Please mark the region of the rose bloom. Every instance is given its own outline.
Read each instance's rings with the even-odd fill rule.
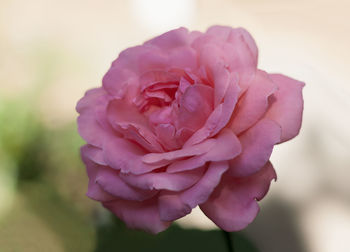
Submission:
[[[302,91],[303,83],[280,74],[269,74],[257,68],[258,49],[251,35],[245,29],[220,26],[212,26],[204,33],[181,28],[170,31],[146,42],[142,45],[129,48],[121,52],[104,77],[101,87],[89,90],[77,104],[79,133],[87,143],[81,149],[82,158],[86,166],[89,179],[87,196],[100,202],[130,227],[156,233],[164,230],[175,220],[188,214],[197,206],[220,228],[227,231],[241,230],[254,220],[259,210],[258,201],[262,199],[268,191],[271,180],[276,178],[276,174],[269,160],[274,145],[289,140],[297,135],[301,125],[303,106]]]

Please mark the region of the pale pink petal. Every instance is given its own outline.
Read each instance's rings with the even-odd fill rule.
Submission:
[[[149,123],[154,126],[160,124],[167,124],[171,123],[172,119],[172,113],[173,111],[171,107],[169,106],[164,106],[166,107],[158,108],[150,113],[149,112],[148,119]],[[156,130],[156,134],[158,133]]]
[[[119,124],[122,123],[130,123],[139,125],[148,126],[147,118],[142,114],[140,112],[134,104],[130,103],[126,100],[116,99],[112,101],[111,101],[108,105],[107,111],[106,111],[109,122],[113,125]]]
[[[175,29],[165,33],[150,40],[144,43],[144,45],[151,45],[156,46],[164,50],[169,50],[175,48],[184,46],[189,45],[190,41],[188,35],[188,31],[186,28],[180,27],[182,28]]]
[[[107,93],[106,92],[103,88],[95,88],[87,91],[84,95],[78,102],[76,106],[76,111],[80,114],[86,111],[87,110],[94,110],[94,106],[99,98],[102,96],[103,96]]]
[[[188,69],[195,70],[197,67],[197,56],[196,51],[192,48],[188,46],[184,46],[182,47],[176,48],[168,52],[169,54],[169,65],[173,67],[174,68]]]
[[[147,120],[144,115],[141,114],[133,104],[129,104],[123,100],[116,99],[111,102],[108,106],[107,111],[107,116],[108,120],[114,129],[123,134],[125,138],[133,140],[139,144],[146,149],[153,152],[162,152],[163,150],[162,146],[158,142],[156,137],[149,127]]]
[[[217,65],[224,66],[225,66],[225,52],[220,48],[220,44],[218,44],[213,42],[209,42],[201,45],[201,46],[198,53],[198,58],[199,66],[203,68],[205,70],[205,74],[199,74],[202,75],[208,81],[214,85],[215,85],[214,81],[212,77],[213,71],[216,67]]]
[[[227,26],[216,25],[209,27],[205,33],[215,37],[218,40],[223,41],[227,41],[229,36],[233,29],[234,28]]]
[[[99,123],[97,121],[94,115],[87,114],[83,113],[85,114],[80,115],[77,120],[78,127],[78,131],[81,137],[89,144],[102,148],[104,139],[105,139],[106,135],[106,133]]]
[[[147,173],[153,170],[165,165],[161,163],[153,164],[147,164],[141,161],[143,157],[146,153],[145,150],[139,146],[137,144],[122,138],[116,137],[110,137],[105,140],[103,148],[104,154],[104,158],[108,165],[114,169],[119,170],[123,173],[142,174]]]
[[[86,156],[87,157],[92,161],[97,164],[106,166],[107,164],[104,159],[103,152],[104,151],[100,148],[88,144],[81,147],[81,153],[83,153],[82,155]]]
[[[103,85],[103,88],[109,93],[113,95],[117,98],[123,98],[127,92],[129,90],[127,90],[130,85],[130,80],[136,80],[136,74],[129,69],[121,67],[118,67],[114,66],[116,67],[111,67],[108,71],[104,76],[102,81]]]
[[[219,64],[217,64],[212,73],[213,77],[214,86],[215,94],[215,102],[214,107],[216,107],[221,103],[224,98],[230,83],[231,79],[230,73],[229,72],[223,65]]]
[[[158,172],[149,173],[140,175],[126,174],[120,174],[121,178],[131,186],[146,190],[151,190],[155,189],[158,190],[181,191],[191,186],[197,182],[202,176],[204,172],[204,167],[203,167],[189,171],[176,173]]]
[[[142,159],[142,161],[146,164],[155,164],[164,161],[171,161],[177,159],[191,156],[195,156],[207,153],[210,150],[215,146],[216,140],[212,139],[207,139],[201,143],[177,150],[168,152],[158,153],[150,153],[145,155]]]
[[[222,174],[228,169],[228,161],[222,161],[220,162],[211,162],[206,172],[202,178],[194,185],[188,189],[183,192],[178,194],[170,193],[164,193],[159,196],[159,200],[158,202],[160,214],[160,218],[165,221],[172,221],[176,219],[180,218],[190,213],[193,208],[200,204],[204,203],[208,198],[213,191],[215,187],[219,184]]]
[[[86,150],[86,146],[82,146],[81,149],[81,154],[82,160],[84,163],[86,167],[88,178],[89,176],[88,190],[86,194],[88,197],[95,200],[104,202],[105,201],[110,201],[115,199],[116,198],[112,195],[104,191],[95,181],[96,175],[98,171],[99,167],[99,165],[90,160],[85,151]]]
[[[194,131],[188,128],[182,128],[178,130],[177,130],[175,134],[175,139],[179,146],[184,146],[185,142],[193,135]]]
[[[223,129],[216,138],[212,138],[205,141],[211,140],[215,140],[214,146],[207,152],[201,155],[198,155],[187,159],[176,161],[170,164],[167,169],[167,172],[177,172],[189,170],[194,169],[203,165],[207,162],[212,161],[218,161],[216,162],[223,161],[233,159],[241,153],[241,145],[238,139],[231,130],[227,129]]]
[[[184,203],[188,205],[193,208],[200,204],[204,203],[208,198],[216,186],[220,183],[221,177],[224,173],[229,167],[227,161],[220,161],[218,162],[210,162],[207,172],[204,175],[199,182],[192,187],[182,193],[181,193],[180,197]]]
[[[168,56],[164,53],[158,48],[154,46],[150,45],[144,45],[140,46],[131,47],[121,52],[116,60],[112,64],[112,68],[116,67],[117,68],[126,69],[134,73],[139,75],[145,72],[156,69],[164,69],[168,64]]]
[[[166,221],[172,221],[180,218],[187,215],[187,214],[191,213],[192,209],[189,205],[184,204],[179,196],[179,194],[174,192],[170,192],[162,191],[158,199],[158,205],[160,217],[161,220]]]
[[[100,166],[96,173],[95,182],[106,192],[120,199],[140,201],[143,201],[152,197],[157,194],[157,190],[146,189],[148,190],[142,190],[132,187],[125,182],[120,178],[121,174],[115,170],[111,169],[110,167],[106,167]]]
[[[145,89],[149,89],[151,88],[154,90],[158,90],[154,87],[160,84],[165,84],[164,87],[168,86],[172,88],[177,87],[177,84],[174,84],[179,81],[180,77],[176,74],[168,71],[162,70],[153,70],[140,75],[139,80],[140,86],[142,93]]]
[[[282,130],[281,142],[287,141],[296,136],[299,132],[301,126],[302,118],[303,106],[302,89],[305,84],[301,82],[280,74],[270,74],[270,78],[276,83],[278,87],[278,91],[274,94],[271,100],[272,103],[269,108],[265,116],[265,117],[275,121],[281,126]]]
[[[270,79],[268,74],[262,71],[258,70],[255,75],[255,77],[251,83],[247,90],[240,99],[235,108],[232,118],[232,123],[230,127],[237,135],[250,127],[254,124],[264,115],[268,108],[268,99],[277,89],[276,84]]]
[[[98,89],[93,89],[86,92],[85,96],[81,99],[79,101],[76,108],[77,112],[80,114],[77,120],[78,126],[78,131],[82,138],[90,144],[98,147],[102,147],[103,143],[103,139],[110,134],[114,134],[110,128],[106,128],[103,124],[99,123],[97,116],[96,118],[97,111],[105,109],[105,104],[100,102],[100,99],[105,97],[106,93],[102,88],[96,88]]]
[[[276,175],[271,163],[268,162],[260,171],[248,177],[240,178],[233,178],[229,176],[225,176],[218,187],[214,191],[208,200],[200,206],[201,209],[205,214],[209,218],[222,229],[229,232],[241,230],[253,221],[259,211],[257,200],[261,200],[265,195],[269,188],[271,180],[276,178]]]
[[[102,205],[107,208],[123,221],[124,221],[129,228],[136,229],[141,229],[155,234],[160,232],[164,230],[170,226],[170,222],[165,222],[160,220],[158,208],[156,199],[152,199],[145,201],[141,202],[121,200],[117,200],[110,202],[106,202]]]
[[[226,126],[230,119],[238,98],[239,88],[237,84],[237,79],[232,79],[228,87],[224,97],[223,103],[222,103],[216,107],[208,118],[206,122],[203,127],[194,133],[187,141],[184,146],[185,147],[193,145],[198,143],[209,137],[211,137],[215,135]]]
[[[157,125],[155,130],[157,134],[157,137],[160,142],[164,148],[168,151],[177,149],[181,147],[182,146],[178,144],[175,138],[175,127],[170,124],[160,124],[158,125]]]
[[[162,102],[167,103],[169,104],[172,100],[172,99],[164,90],[160,90],[158,91],[145,91],[144,93],[144,97],[148,99],[150,99],[154,98],[158,100],[161,100]]]
[[[238,28],[234,29],[230,27],[222,26],[211,26],[206,33],[216,38],[217,41],[224,41],[226,42],[222,48],[223,51],[226,52],[227,57],[226,58],[230,66],[231,70],[233,70],[245,67],[251,67],[256,68],[257,64],[258,54],[258,50],[255,42],[251,35],[246,30],[242,28]]]
[[[273,149],[274,145],[280,141],[281,129],[279,125],[273,121],[268,119],[262,119],[257,123],[249,129],[242,134],[239,138],[242,145],[242,152],[239,156],[232,160],[230,160],[230,166],[229,175],[236,177],[247,176],[252,174],[256,172],[264,166],[269,159]]]
[[[189,129],[196,130],[203,126],[213,109],[213,89],[209,86],[198,84],[194,84],[196,85],[189,86],[181,97],[180,101],[180,105],[178,118],[176,121],[177,125],[175,126],[179,129],[184,127]]]

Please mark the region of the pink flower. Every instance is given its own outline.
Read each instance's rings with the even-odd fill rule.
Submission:
[[[104,77],[102,87],[87,91],[84,97],[77,103],[79,133],[88,143],[81,148],[82,158],[86,166],[89,179],[87,196],[100,202],[126,223],[128,227],[157,233],[167,228],[171,222],[188,214],[197,206],[219,227],[227,231],[235,231],[245,228],[256,216],[259,210],[257,201],[262,199],[268,191],[271,180],[277,178],[269,159],[274,145],[289,140],[297,135],[301,125],[303,106],[302,91],[303,83],[279,74],[269,74],[257,68],[258,50],[252,36],[242,28],[234,29],[222,26],[212,26],[204,33],[196,31],[190,32],[184,28],[173,30],[146,42],[142,45],[126,49],[120,54]]]

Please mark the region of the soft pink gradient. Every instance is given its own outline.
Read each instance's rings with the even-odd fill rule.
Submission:
[[[277,177],[269,160],[274,145],[289,140],[298,134],[301,124],[303,105],[302,93],[303,83],[279,74],[269,74],[257,68],[258,49],[251,35],[245,29],[220,26],[212,26],[204,33],[181,28],[170,31],[146,42],[142,45],[126,49],[120,54],[104,77],[102,87],[88,91],[77,104],[79,133],[88,143],[81,148],[82,158],[87,168],[89,183],[87,195],[93,199],[99,201],[132,228],[141,229],[154,233],[162,232],[175,220],[189,214],[197,205],[219,227],[227,231],[236,231],[244,228],[253,221],[259,210],[257,201],[262,199],[269,189],[271,180]]]

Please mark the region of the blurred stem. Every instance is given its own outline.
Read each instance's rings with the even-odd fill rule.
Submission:
[[[229,232],[222,230],[223,234],[224,234],[228,249],[229,252],[234,252],[233,239],[233,234],[232,234]]]

